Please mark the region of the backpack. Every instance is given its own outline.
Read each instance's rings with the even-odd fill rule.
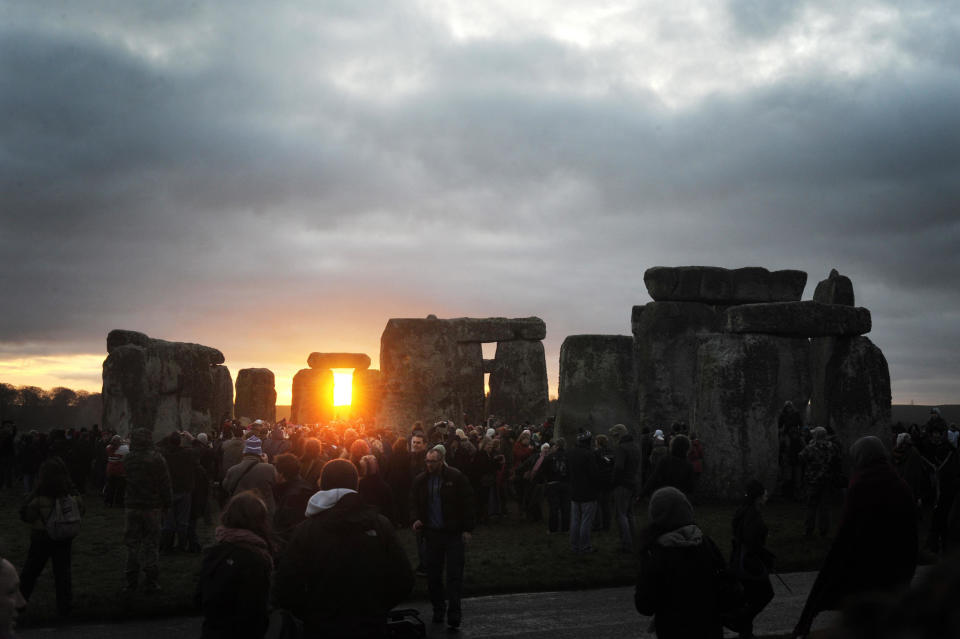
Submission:
[[[50,514],[45,523],[47,533],[51,540],[65,540],[74,538],[78,535],[81,525],[81,517],[79,504],[76,498],[70,495],[66,495],[55,499]]]

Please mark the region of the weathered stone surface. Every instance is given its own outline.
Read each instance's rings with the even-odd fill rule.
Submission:
[[[609,335],[574,335],[566,338],[561,346],[560,357],[559,403],[556,419],[557,434],[566,438],[571,445],[578,428],[586,428],[595,434],[606,433],[614,424],[621,423],[629,426],[635,423],[633,408],[634,396],[634,384],[632,359],[633,341],[629,336]]]
[[[861,436],[872,435],[888,440],[891,415],[891,394],[889,368],[883,353],[866,337],[828,338],[812,340],[811,375],[814,383],[811,401],[811,425],[831,425],[845,451]]]
[[[725,331],[731,333],[754,333],[801,337],[852,336],[868,333],[871,329],[871,316],[869,310],[864,308],[822,303],[814,301],[802,301],[734,306],[725,311]]]
[[[651,297],[656,301],[679,301],[726,305],[750,303],[788,301],[800,301],[808,277],[804,271],[792,270],[771,271],[758,267],[750,267],[735,269],[701,266],[683,266],[679,267],[652,267],[644,273],[644,282]]]
[[[352,396],[350,412],[351,417],[363,419],[370,423],[375,419],[378,412],[382,393],[382,377],[380,371],[375,369],[355,370],[353,375],[352,388]]]
[[[134,427],[148,427],[162,435],[175,430],[206,430],[217,418],[220,405],[217,393],[224,375],[219,365],[224,361],[222,353],[216,349],[201,345],[152,339],[139,332],[115,330],[107,336],[108,355],[103,364],[103,395],[104,401],[103,426],[126,434]]]
[[[698,336],[720,332],[722,314],[709,305],[687,302],[652,302],[643,307],[634,307],[633,317],[634,345],[634,360],[636,368],[636,418],[641,426],[648,426],[652,429],[668,426],[677,421],[692,423],[695,400]]]
[[[236,382],[236,401],[234,412],[236,418],[241,420],[245,418],[251,422],[260,419],[270,422],[276,421],[276,404],[275,375],[271,370],[264,368],[248,368],[239,370]]]
[[[494,363],[494,369],[490,372],[489,385],[490,389],[488,407],[489,412],[506,422],[512,424],[519,424],[524,422],[541,423],[547,415],[548,407],[548,383],[543,342],[519,340],[498,343]]]
[[[290,422],[296,424],[312,424],[325,423],[333,419],[334,415],[333,406],[333,395],[334,379],[332,371],[328,369],[302,369],[295,374],[292,383],[292,397]]]
[[[739,498],[748,479],[757,478],[772,492],[777,483],[778,436],[777,419],[784,402],[790,399],[797,406],[806,406],[810,393],[809,360],[809,342],[805,339],[760,335],[715,334],[701,337],[697,355],[695,417],[691,427],[699,436],[705,447],[704,474],[700,483],[703,493],[712,497]]]
[[[356,370],[367,370],[372,362],[368,355],[361,353],[328,353],[312,352],[308,358],[308,364],[310,368],[317,369],[347,369],[352,368]]]
[[[545,333],[545,326],[539,318],[506,319],[502,318],[477,319],[473,318],[441,319],[432,316],[425,319],[389,319],[381,338],[380,364],[383,381],[383,395],[377,420],[379,426],[408,432],[414,422],[418,420],[428,423],[441,419],[448,419],[460,424],[466,421],[477,423],[484,418],[484,365],[481,343],[510,341],[518,339],[540,339]]]
[[[234,387],[232,377],[227,367],[222,365],[212,366],[214,395],[211,412],[212,424],[216,426],[222,423],[224,420],[232,418],[233,412],[233,407]]]
[[[832,269],[827,279],[820,281],[815,290],[813,297],[814,301],[826,304],[836,304],[850,306],[855,306],[855,299],[853,287],[851,280],[847,277],[839,274],[836,269]]]

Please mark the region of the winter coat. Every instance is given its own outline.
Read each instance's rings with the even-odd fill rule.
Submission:
[[[636,490],[640,484],[641,450],[631,435],[626,435],[621,438],[615,451],[614,460],[614,485]]]
[[[441,471],[440,499],[445,531],[455,533],[472,531],[475,525],[476,511],[472,487],[464,474],[454,468],[444,465]],[[413,498],[414,518],[427,525],[429,521],[428,486],[429,473],[424,472],[415,478],[412,489]]]
[[[695,483],[695,476],[692,465],[687,459],[669,455],[662,458],[653,471],[641,492],[640,497],[646,497],[659,488],[666,486],[673,486],[688,495],[693,491]]]
[[[724,636],[717,601],[717,571],[724,567],[724,561],[714,542],[704,535],[696,525],[688,525],[660,536],[641,551],[638,577],[635,593],[635,607],[642,615],[654,615],[657,639],[719,639]]]
[[[228,470],[222,483],[222,487],[231,495],[248,490],[255,490],[264,501],[271,517],[275,514],[276,507],[274,492],[274,487],[276,483],[276,471],[272,464],[261,462],[259,458],[251,455],[246,455],[242,461]]]
[[[739,508],[734,517],[732,525],[732,550],[730,564],[731,569],[742,579],[755,580],[762,580],[767,578],[772,568],[773,556],[765,547],[769,529],[763,520],[760,510],[753,504]]]
[[[269,621],[267,609],[271,571],[271,563],[263,554],[242,543],[221,542],[207,549],[203,557],[197,589],[197,599],[204,616],[201,639],[261,639],[266,631]]]
[[[363,477],[359,481],[358,491],[366,504],[376,507],[378,513],[383,515],[392,521],[395,516],[395,512],[393,492],[390,487],[381,477],[379,473]]]
[[[171,478],[164,457],[153,447],[151,430],[146,429],[135,429],[131,435],[130,452],[124,459],[124,466],[127,478],[124,499],[124,503],[127,509],[154,509],[168,507],[172,502]]]
[[[310,497],[316,492],[316,488],[311,486],[301,478],[297,477],[296,479],[279,484],[275,488],[276,511],[274,517],[274,530],[277,536],[283,540],[288,540],[295,527],[306,518],[305,510]]]
[[[600,472],[596,454],[588,448],[577,446],[567,451],[567,463],[571,494],[571,501],[580,502],[590,502],[599,499],[600,483]]]
[[[274,606],[289,610],[304,622],[304,632],[306,637],[375,637],[384,635],[386,613],[406,597],[414,585],[414,574],[389,520],[367,505],[355,491],[344,489],[317,492],[310,500],[307,510],[308,518],[296,528],[277,566],[274,593]]]

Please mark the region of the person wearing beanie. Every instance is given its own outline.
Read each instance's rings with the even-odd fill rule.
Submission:
[[[408,595],[414,584],[413,570],[389,520],[363,501],[358,492],[358,471],[351,461],[342,458],[329,461],[321,471],[320,490],[311,497],[306,508],[306,520],[295,528],[277,566],[273,599],[274,607],[288,610],[303,621],[304,637],[383,637],[386,632],[387,613]]]
[[[693,508],[683,492],[673,487],[663,487],[654,492],[650,500],[648,513],[650,524],[642,534],[639,571],[635,594],[635,606],[640,615],[654,615],[654,626],[658,639],[710,638],[719,639],[724,636],[718,599],[717,573],[725,567],[723,557],[713,541],[703,533],[694,521]]]
[[[462,618],[461,597],[466,545],[470,542],[475,523],[476,513],[473,491],[469,481],[462,472],[445,464],[445,451],[442,446],[434,446],[426,455],[426,471],[415,478],[412,489],[416,519],[411,527],[423,536],[426,551],[425,558],[429,593],[433,609],[433,623],[442,623],[445,617],[450,628],[459,628]],[[444,564],[446,567],[446,585],[443,579]]]
[[[829,517],[831,496],[835,493],[840,454],[836,445],[829,440],[827,430],[823,427],[816,427],[811,430],[812,440],[798,455],[804,466],[803,474],[806,506],[805,535],[810,538],[818,525],[821,537],[827,537],[830,525]]]
[[[271,464],[264,462],[261,441],[257,436],[251,435],[244,444],[243,455],[240,462],[228,469],[221,484],[223,491],[230,496],[246,490],[254,490],[260,495],[268,509],[271,519],[274,517],[276,508],[275,493],[275,487],[277,480],[275,467]]]
[[[729,565],[744,586],[744,605],[729,615],[725,617],[725,626],[739,632],[740,639],[753,638],[753,621],[772,599],[774,594],[769,575],[773,568],[773,556],[765,547],[768,529],[763,520],[761,512],[767,500],[767,491],[760,481],[754,479],[749,481],[744,492],[743,499],[732,520],[732,540],[733,546]]]

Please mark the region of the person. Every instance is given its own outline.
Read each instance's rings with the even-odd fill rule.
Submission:
[[[617,424],[609,431],[616,444],[614,459],[613,491],[614,515],[618,526],[620,539],[620,551],[624,553],[634,553],[635,528],[633,514],[633,506],[637,493],[641,464],[641,450],[624,424]]]
[[[597,458],[598,472],[598,511],[595,517],[593,529],[605,532],[609,531],[612,521],[612,501],[614,485],[613,481],[615,462],[614,453],[607,435],[601,434],[596,436],[594,441],[595,447],[594,451]]]
[[[473,492],[468,480],[461,472],[445,464],[445,449],[441,446],[435,446],[426,455],[425,462],[428,470],[415,478],[413,486],[414,504],[416,515],[412,530],[422,533],[425,542],[428,589],[433,609],[433,622],[442,624],[445,615],[450,628],[458,628],[462,620],[461,597],[466,545],[471,541],[471,536],[475,523],[475,509]],[[446,563],[446,588],[442,577]]]
[[[801,461],[799,455],[803,448],[801,433],[803,426],[803,418],[792,402],[788,400],[784,404],[778,417],[779,459],[779,463],[782,480],[782,493],[785,498],[791,500],[797,500],[799,495],[801,476]]]
[[[695,523],[693,509],[685,494],[676,488],[667,486],[659,489],[651,496],[648,513],[650,524],[641,534],[639,571],[634,600],[637,611],[644,615],[654,615],[654,626],[658,639],[723,638],[723,630],[717,594],[717,572],[724,567],[723,558],[715,544]]]
[[[918,519],[920,514],[920,505],[925,502],[929,502],[932,493],[932,489],[928,467],[914,445],[910,433],[902,432],[897,435],[896,444],[892,452],[892,463],[897,473],[911,489],[917,507]]]
[[[277,480],[275,467],[271,464],[264,462],[261,441],[257,436],[253,435],[246,440],[241,461],[228,470],[224,477],[222,488],[231,495],[247,490],[256,490],[264,501],[272,518],[276,510],[276,504],[274,494],[274,489]]]
[[[165,459],[153,446],[151,429],[137,428],[131,433],[130,452],[123,461],[127,479],[125,495],[125,518],[124,541],[127,551],[125,591],[129,592],[137,590],[141,568],[146,576],[145,593],[159,592],[159,558],[160,514],[162,508],[169,508],[172,502],[171,480]]]
[[[744,605],[738,610],[729,615],[725,623],[730,628],[738,632],[741,639],[753,638],[753,621],[773,598],[774,593],[769,576],[773,566],[773,555],[765,548],[768,532],[768,528],[763,520],[761,512],[767,500],[767,492],[762,483],[755,479],[748,482],[742,503],[735,512],[732,523],[732,549],[730,563],[731,568],[743,585],[744,595]]]
[[[385,635],[388,611],[403,600],[413,588],[414,578],[410,564],[389,520],[363,501],[358,494],[358,473],[353,464],[347,459],[333,459],[325,465],[320,478],[320,490],[311,497],[306,512],[308,518],[296,528],[277,565],[273,599],[275,607],[288,610],[304,622],[304,637],[381,637]]]
[[[662,457],[655,467],[648,480],[641,490],[639,496],[641,500],[652,494],[657,489],[666,486],[672,486],[677,488],[688,495],[692,494],[695,484],[695,476],[693,468],[687,457],[690,446],[690,442],[686,435],[678,434],[671,439],[669,447],[669,455]]]
[[[568,470],[565,438],[557,437],[551,445],[551,451],[544,463],[544,477],[545,481],[544,494],[546,499],[548,511],[548,534],[560,532],[569,533],[570,516],[571,512],[569,474]]]
[[[27,602],[21,592],[19,576],[13,564],[5,558],[0,557],[0,639],[15,639],[14,631],[20,610],[25,607]]]
[[[59,458],[51,458],[41,465],[36,488],[23,508],[21,516],[22,521],[30,526],[30,543],[25,563],[20,574],[21,584],[20,589],[25,599],[30,599],[36,583],[48,560],[52,560],[56,589],[57,612],[62,616],[67,616],[71,610],[73,592],[71,566],[73,537],[63,538],[50,537],[48,521],[54,514],[58,501],[65,497],[73,497],[70,508],[78,508],[83,515],[83,501],[74,488],[67,468]]]
[[[870,592],[895,592],[908,586],[915,572],[918,553],[918,537],[912,492],[889,463],[885,447],[878,437],[866,436],[856,441],[851,448],[853,474],[849,484],[837,534],[818,574],[792,636],[798,637],[807,636],[817,612],[838,609],[849,596]]]
[[[392,490],[381,476],[377,459],[373,454],[361,456],[358,466],[359,480],[358,491],[365,503],[375,507],[378,513],[383,515],[392,521],[394,510],[394,502]]]
[[[832,474],[838,454],[834,444],[828,439],[825,427],[816,427],[811,432],[813,440],[799,453],[804,466],[803,474],[805,487],[806,513],[805,522],[805,534],[808,538],[813,535],[814,528],[819,522],[819,531],[822,537],[827,537],[829,530],[829,500],[835,479]]]
[[[296,456],[290,453],[281,453],[274,458],[274,464],[277,471],[277,481],[275,492],[276,511],[274,517],[274,531],[279,541],[285,544],[289,539],[297,525],[305,519],[306,506],[311,496],[316,492],[316,488],[307,483],[299,474],[300,463]]]
[[[248,490],[234,495],[227,503],[221,515],[221,521],[215,532],[216,543],[204,552],[195,598],[203,614],[201,639],[262,638],[267,629],[269,621],[268,611],[269,586],[273,565],[270,519],[265,504],[256,491]]]
[[[649,456],[644,459],[648,464],[648,472],[646,473],[648,478],[654,473],[661,460],[669,455],[669,450],[666,443],[663,431],[660,429],[656,429],[651,440]]]
[[[189,551],[188,531],[190,527],[192,499],[196,483],[196,474],[201,471],[199,464],[199,457],[181,433],[173,432],[165,440],[165,449],[163,453],[171,479],[173,498],[171,506],[165,511],[161,526],[160,548],[162,552],[169,552],[175,548],[184,552]]]
[[[124,503],[124,495],[126,478],[123,463],[123,459],[129,451],[129,446],[125,445],[119,435],[114,435],[106,449],[107,457],[107,464],[105,470],[105,477],[106,483],[103,494],[105,503],[108,507],[117,506],[122,507]]]
[[[934,493],[932,517],[925,545],[926,549],[935,554],[942,550],[947,551],[950,542],[948,526],[949,514],[956,496],[960,490],[960,457],[947,440],[945,433],[945,423],[938,412],[933,414],[927,425],[928,437],[920,452],[929,465],[933,474]]]
[[[591,540],[593,521],[596,514],[599,493],[600,475],[597,457],[591,449],[592,435],[590,431],[581,430],[576,437],[576,446],[568,452],[567,459],[570,487],[571,512],[570,519],[570,541],[571,549],[574,554],[585,554],[594,552]]]
[[[239,425],[232,424],[228,427],[225,423],[225,434],[229,433],[233,437],[223,440],[218,450],[219,456],[219,474],[218,479],[222,482],[227,471],[241,461],[244,449],[243,430]]]

